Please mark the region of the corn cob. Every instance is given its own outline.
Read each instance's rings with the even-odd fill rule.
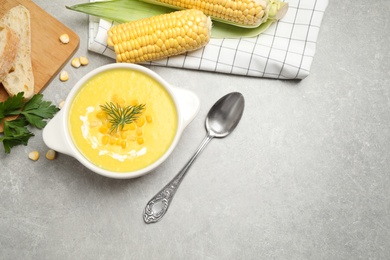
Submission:
[[[269,18],[273,19],[275,17],[277,20],[284,16],[284,15],[287,10],[288,4],[284,3],[279,0],[143,0],[143,1],[176,9],[195,9],[200,10],[213,19],[222,22],[228,22],[228,23],[243,27],[256,27],[267,20]],[[276,18],[276,13],[280,13]]]
[[[137,63],[161,59],[201,48],[209,42],[211,30],[211,19],[198,10],[190,9],[156,16],[131,22],[120,24],[113,27],[108,31],[108,37],[107,41],[108,45],[114,47],[117,62],[124,62]]]

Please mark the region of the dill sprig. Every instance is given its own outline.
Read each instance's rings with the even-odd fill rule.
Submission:
[[[129,106],[123,107],[118,104],[114,104],[113,102],[106,102],[106,104],[104,105],[100,105],[101,109],[108,115],[108,120],[111,125],[110,130],[110,132],[114,132],[118,131],[119,127],[121,129],[127,124],[129,124],[136,120],[142,112],[142,111],[145,107],[145,105],[144,104],[140,104],[135,106]]]

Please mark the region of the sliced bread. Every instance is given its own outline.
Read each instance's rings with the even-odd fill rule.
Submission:
[[[6,76],[10,71],[14,63],[15,58],[17,49],[19,44],[19,39],[15,32],[7,26],[3,24],[0,24],[0,83],[3,81]]]
[[[17,49],[16,56],[14,61],[13,68],[6,76],[3,80],[2,83],[8,94],[12,96],[20,92],[24,91],[24,96],[27,100],[32,97],[34,93],[34,79],[31,60],[31,37],[30,14],[29,10],[25,7],[21,5],[18,5],[9,10],[1,19],[0,22],[6,25],[12,29],[21,40]]]

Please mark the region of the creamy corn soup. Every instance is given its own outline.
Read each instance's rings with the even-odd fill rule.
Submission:
[[[69,127],[73,141],[81,153],[94,164],[106,170],[117,172],[127,172],[139,170],[155,162],[166,152],[172,142],[177,130],[177,112],[174,104],[168,92],[158,82],[142,72],[126,69],[113,69],[101,73],[88,80],[76,95],[70,107],[69,116]],[[114,129],[116,124],[112,123],[113,107],[122,112],[127,111],[128,118],[134,120],[121,125]],[[129,115],[134,108],[138,108],[138,114],[134,116]],[[111,109],[105,111],[104,106]]]

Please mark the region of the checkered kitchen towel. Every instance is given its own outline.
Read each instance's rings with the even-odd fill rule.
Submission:
[[[286,0],[289,4],[289,9],[284,18],[270,27],[258,37],[234,39],[211,39],[208,45],[199,50],[157,61],[146,63],[152,65],[190,69],[248,76],[285,79],[303,79],[308,76],[315,53],[317,38],[324,13],[329,0]],[[112,26],[112,22],[90,16],[90,21],[88,49],[115,59],[115,51],[106,45],[107,30]]]

